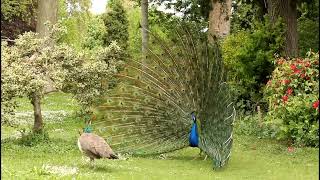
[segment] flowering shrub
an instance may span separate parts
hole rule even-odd
[[[0,122],[8,122],[12,118],[17,104],[15,101],[16,97],[23,97],[27,96],[31,100],[34,93],[41,99],[42,96],[53,91],[62,91],[72,93],[80,104],[84,110],[88,110],[96,98],[107,90],[114,73],[116,73],[121,63],[122,51],[114,41],[108,47],[97,49],[93,52],[77,52],[71,47],[64,44],[58,44],[57,41],[59,32],[59,28],[53,28],[53,32],[49,37],[39,38],[36,33],[31,32],[25,33],[15,40],[15,44],[11,47],[5,42],[1,42],[1,66],[2,70],[1,77],[1,111],[3,115]]]
[[[317,53],[309,52],[306,59],[297,58],[289,60],[281,58],[275,61],[276,67],[273,72],[271,81],[269,80],[264,91],[264,96],[269,104],[269,111],[266,117],[267,123],[271,124],[276,128],[277,134],[276,136],[280,139],[286,139],[297,145],[316,146],[320,145],[318,141],[319,137],[318,133],[319,125],[318,116],[319,118],[319,102],[318,98],[319,94],[319,54]]]

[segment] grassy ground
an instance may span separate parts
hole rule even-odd
[[[198,154],[200,150],[193,148],[187,148],[160,156],[144,157],[130,157],[125,160],[98,160],[92,165],[82,159],[82,156],[76,145],[78,134],[77,130],[82,127],[82,121],[73,118],[72,112],[68,114],[61,120],[47,122],[46,126],[50,139],[46,141],[35,142],[34,146],[23,146],[19,140],[7,139],[10,137],[15,138],[14,134],[17,129],[28,128],[33,124],[23,124],[13,128],[4,126],[2,128],[1,154],[2,178],[7,179],[98,179],[189,179],[295,179],[318,179],[319,170],[319,149],[311,148],[297,148],[292,152],[288,152],[287,147],[272,140],[266,140],[248,136],[235,135],[234,145],[231,159],[226,167],[220,170],[212,170],[212,163],[210,159],[204,160]],[[50,96],[44,101],[44,111],[65,111],[69,112],[79,109],[68,95],[58,93]],[[20,103],[25,105],[18,110],[23,112],[31,110],[26,100],[21,100]]]

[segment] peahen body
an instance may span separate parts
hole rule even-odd
[[[100,100],[95,109],[96,119],[93,123],[98,133],[107,139],[115,150],[119,152],[125,152],[137,154],[153,154],[169,152],[189,146],[198,147],[213,159],[214,168],[222,167],[229,159],[232,145],[232,125],[235,115],[235,111],[231,99],[224,69],[219,47],[216,43],[207,43],[206,38],[199,31],[182,28],[177,28],[170,41],[165,41],[150,31],[151,39],[149,52],[144,62],[134,60],[130,60],[124,70],[117,75],[121,80],[116,89]]]
[[[94,159],[106,158],[111,159],[118,159],[118,158],[115,154],[111,148],[103,138],[91,132],[91,130],[87,127],[86,126],[84,133],[82,133],[78,139],[78,146],[80,151],[85,155],[90,158],[90,161],[94,161]]]

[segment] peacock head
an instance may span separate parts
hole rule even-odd
[[[191,116],[193,121],[196,122],[196,118],[195,111],[193,111],[192,113],[191,111]]]

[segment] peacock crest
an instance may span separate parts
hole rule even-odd
[[[212,158],[214,167],[221,167],[229,160],[232,143],[232,126],[235,116],[235,112],[226,79],[226,73],[224,69],[220,49],[217,43],[208,43],[205,34],[193,28],[188,28],[184,25],[177,27],[170,41],[166,41],[157,34],[149,32],[151,41],[148,54],[143,61],[129,60],[124,69],[117,75],[121,80],[117,87],[100,100],[95,109],[96,119],[92,123],[97,133],[106,139],[116,152],[139,154],[153,154],[169,152],[186,147],[190,145],[190,132],[194,122],[193,116],[196,117],[198,141],[197,146]]]

